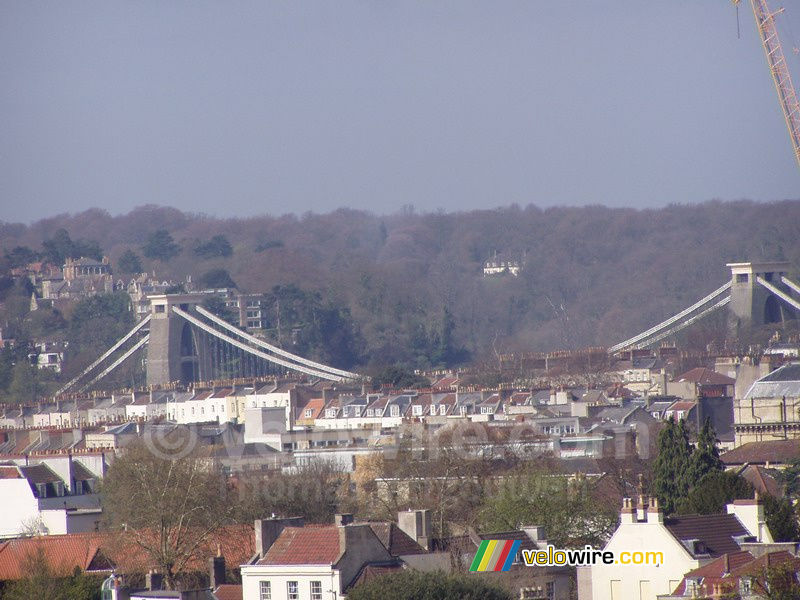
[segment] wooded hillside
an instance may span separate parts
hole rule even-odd
[[[672,205],[660,210],[611,209],[599,206],[541,209],[533,206],[455,213],[420,213],[410,209],[386,217],[344,208],[328,214],[267,216],[244,219],[220,219],[147,205],[117,218],[100,209],[48,218],[29,225],[0,223],[0,245],[5,251],[4,273],[25,255],[24,247],[43,254],[53,250],[58,230],[65,229],[78,248],[100,249],[110,257],[115,279],[129,280],[138,266],[162,279],[179,282],[191,274],[194,281],[227,273],[242,291],[271,293],[276,300],[286,297],[301,319],[328,319],[326,337],[346,329],[348,356],[337,358],[341,366],[401,364],[412,368],[451,364],[518,350],[541,351],[616,343],[674,314],[723,284],[728,277],[726,262],[765,259],[789,259],[795,279],[800,271],[800,201],[766,203],[714,201],[695,205]],[[483,277],[483,263],[494,258],[520,262],[521,273]],[[694,329],[695,342],[703,343],[712,330]]]

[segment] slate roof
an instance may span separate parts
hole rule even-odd
[[[331,565],[337,562],[341,554],[339,532],[338,527],[331,526],[329,527],[288,527],[284,529],[265,555],[258,563],[262,565]]]
[[[781,367],[760,379],[759,381],[770,382],[789,381],[796,382],[800,382],[800,364],[789,364]]]
[[[21,466],[19,468],[23,475],[30,483],[35,484],[53,483],[62,481],[46,464],[37,464],[35,465]]]
[[[736,552],[740,549],[734,538],[738,536],[751,536],[750,532],[742,524],[734,514],[712,514],[710,515],[686,515],[672,516],[665,518],[664,525],[678,542],[696,539],[704,543],[708,554],[713,558],[729,553]]]
[[[86,468],[84,465],[77,461],[72,461],[72,477],[77,481],[86,481],[94,479],[97,479],[97,476]]]
[[[754,382],[751,387],[745,395],[745,399],[756,398],[779,398],[784,396],[792,398],[800,397],[800,364],[792,364],[782,366],[771,373]]]
[[[371,522],[367,523],[383,545],[392,557],[398,557],[406,555],[410,555],[423,554],[428,553],[419,544],[395,524],[390,522]]]
[[[359,572],[347,589],[350,589],[371,581],[383,576],[398,572],[404,569],[403,565],[398,562],[390,562],[392,563],[369,564],[365,565]]]
[[[476,536],[480,540],[516,540],[520,541],[520,551],[525,550],[534,550],[538,549],[537,544],[523,531],[518,530],[514,531],[499,532],[485,533],[477,533]],[[476,543],[474,539],[472,543]]]
[[[786,464],[795,459],[800,459],[800,440],[770,440],[757,442],[749,442],[720,455],[722,462],[727,465],[741,465],[746,463],[757,464]]]

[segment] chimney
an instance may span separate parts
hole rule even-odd
[[[273,518],[255,520],[255,535],[256,551],[262,559],[277,539],[285,527],[304,527],[304,517],[282,518]]]
[[[336,513],[334,519],[335,525],[340,527],[348,525],[354,523],[354,515],[351,513]]]
[[[216,590],[221,585],[226,583],[226,562],[224,557],[221,552],[221,546],[218,545],[217,550],[217,555],[211,558],[209,562],[210,570],[210,582],[209,586],[212,590]]]
[[[542,526],[524,526],[520,528],[531,540],[537,543],[537,547],[541,548],[546,547],[547,543],[545,535],[545,528]]]
[[[150,570],[146,576],[145,585],[148,590],[152,591],[159,590],[163,589],[163,575],[152,570]]]
[[[637,517],[639,521],[647,521],[648,501],[647,497],[643,494],[638,495]]]
[[[755,536],[758,542],[769,543],[774,543],[771,533],[766,525],[764,507],[756,491],[754,499],[739,499],[726,506],[727,514],[734,514],[749,532],[751,535]]]
[[[399,528],[426,550],[430,550],[431,538],[431,515],[430,510],[414,510],[402,511],[398,513],[398,524]]]
[[[636,509],[632,498],[625,497],[627,498],[623,498],[623,504],[622,509],[620,515],[620,524],[629,524],[636,523],[637,521]]]
[[[647,523],[663,523],[664,519],[664,515],[660,509],[658,498],[654,496],[649,498],[649,505],[647,509]]]

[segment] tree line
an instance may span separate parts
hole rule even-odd
[[[199,286],[235,285],[244,292],[272,293],[267,334],[275,341],[288,331],[318,359],[327,351],[314,341],[335,329],[347,332],[338,365],[347,368],[398,365],[410,369],[457,365],[469,361],[495,361],[500,354],[518,351],[545,351],[616,343],[687,307],[729,278],[726,262],[753,260],[789,260],[795,278],[800,261],[800,204],[791,201],[767,203],[741,201],[669,206],[658,210],[613,209],[598,206],[542,209],[532,205],[456,213],[418,213],[410,209],[389,216],[344,209],[325,214],[265,216],[242,219],[219,219],[148,205],[116,218],[99,209],[45,219],[29,225],[0,223],[0,290],[10,285],[9,270],[37,257],[59,262],[65,257],[110,255],[115,277],[126,281],[139,272],[155,273],[157,279],[183,281],[190,274]],[[711,317],[683,333],[682,344],[702,347],[725,336],[724,321]],[[482,276],[485,261],[512,260],[521,263],[520,275]],[[13,329],[15,321],[0,314]]]

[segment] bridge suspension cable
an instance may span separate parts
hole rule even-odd
[[[274,354],[277,354],[297,363],[303,364],[318,370],[350,379],[360,378],[359,374],[338,369],[313,361],[291,353],[261,340],[239,329],[220,318],[209,311],[198,305],[194,308],[198,313],[242,338]]]
[[[681,330],[711,313],[712,312],[728,304],[731,300],[730,296],[727,296],[715,304],[707,308],[698,314],[659,334],[645,342],[640,343],[633,346],[635,348],[641,348],[655,343]]]
[[[782,282],[789,287],[795,292],[799,294],[800,294],[800,286],[799,286],[784,276],[781,279]]]
[[[782,300],[798,310],[800,310],[800,303],[771,284],[758,275],[756,281],[765,288],[774,294]]]
[[[122,338],[79,374],[55,393],[56,396],[63,394],[69,389],[123,345],[150,321],[151,315],[148,314],[144,319],[135,326]]]
[[[131,355],[149,341],[149,334],[147,334],[113,363],[88,383],[81,388],[78,392],[82,393],[89,389],[92,385],[107,375],[123,362],[128,359]]]
[[[172,311],[186,320],[193,325],[222,340],[253,355],[273,363],[323,379],[334,381],[342,381],[346,378],[287,361],[261,351],[255,349],[215,329],[176,306],[172,306]]]
[[[635,344],[660,333],[660,332],[674,323],[681,320],[696,310],[713,300],[726,291],[731,287],[731,281],[728,282],[710,294],[691,306],[670,318],[640,334],[609,348],[608,352],[612,353]],[[648,345],[655,341],[652,340],[642,345]]]

